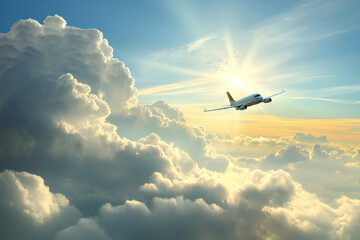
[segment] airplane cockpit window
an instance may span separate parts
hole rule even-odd
[[[261,94],[257,94],[253,97],[259,97],[260,95]]]

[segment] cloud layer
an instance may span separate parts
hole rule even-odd
[[[359,155],[359,149],[346,150],[315,145],[306,142],[324,143],[326,139],[300,134],[293,138],[256,139],[244,136],[233,139],[222,136],[209,135],[201,128],[189,125],[180,111],[163,101],[159,101],[149,106],[139,105],[133,77],[123,63],[112,56],[112,49],[99,31],[94,29],[82,29],[66,26],[66,21],[61,16],[48,16],[42,24],[30,19],[21,20],[13,25],[9,33],[0,34],[0,168],[1,215],[0,221],[4,227],[0,238],[9,239],[143,239],[354,239],[359,238],[359,209],[360,201],[343,196],[331,205],[324,203],[317,196],[306,191],[289,173],[282,170],[292,163],[295,170],[303,163],[331,158],[348,159],[342,166],[346,169],[354,169]],[[248,146],[249,152],[225,151],[221,153],[215,151],[215,144],[226,146]],[[268,147],[262,156],[251,156],[252,147],[257,150],[260,145]],[[243,166],[239,156],[253,163],[254,168]],[[278,170],[263,171],[255,167]],[[18,227],[21,222],[22,232]]]
[[[2,228],[0,235],[2,239],[49,239],[53,238],[56,232],[77,222],[81,215],[80,211],[74,207],[64,195],[51,193],[41,177],[25,172],[16,172],[7,170],[0,173],[0,186],[1,200],[0,205],[1,215],[0,220]]]

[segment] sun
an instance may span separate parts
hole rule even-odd
[[[258,89],[259,69],[254,67],[253,60],[256,49],[249,53],[246,51],[241,51],[234,47],[229,33],[227,32],[222,35],[217,37],[209,38],[209,40],[203,41],[193,49],[184,51],[180,50],[171,55],[176,56],[175,60],[170,57],[164,61],[159,61],[159,59],[142,62],[153,68],[158,68],[165,71],[174,72],[180,75],[184,75],[190,77],[185,81],[174,81],[173,83],[161,85],[154,87],[143,89],[139,91],[141,96],[159,95],[171,95],[175,98],[178,95],[199,93],[203,94],[213,94],[226,91],[236,91],[240,94],[247,94],[252,92],[254,88]],[[177,62],[179,57],[186,63],[188,60],[190,64],[184,64]]]
[[[234,85],[234,86],[240,88],[238,87],[243,87],[244,85],[244,81],[239,77],[230,77],[229,79],[230,83]]]

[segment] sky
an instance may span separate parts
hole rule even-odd
[[[9,239],[277,239],[360,239],[360,88],[358,63],[360,59],[360,5],[356,0],[298,1],[201,1],[136,0],[132,1],[1,1],[0,9],[0,239]],[[236,99],[255,93],[269,96],[282,90],[286,93],[274,97],[271,103],[252,106],[242,112],[231,109],[204,113],[202,109],[220,107],[228,104],[226,90]]]
[[[57,14],[65,18],[69,26],[100,29],[113,48],[115,57],[125,62],[135,80],[140,104],[150,104],[162,98],[184,112],[189,122],[204,127],[207,131],[235,136],[242,133],[254,136],[261,135],[272,136],[274,131],[273,123],[283,122],[282,127],[277,129],[277,135],[284,136],[292,135],[299,131],[320,136],[326,135],[331,141],[359,144],[359,87],[357,62],[359,62],[359,6],[355,1],[275,1],[271,4],[266,4],[262,1],[224,1],[146,1],[137,0],[133,1],[85,1],[49,3],[45,1],[25,2],[14,2],[6,1],[2,3],[1,13],[4,18],[0,26],[1,32],[7,32],[16,20],[31,18],[41,22],[46,16]],[[218,121],[229,122],[235,119],[239,124],[238,129],[225,129],[214,122],[218,113],[204,115],[200,110],[228,104],[225,92],[230,90],[236,99],[258,92],[266,97],[282,90],[286,90],[287,94],[275,98],[279,101],[276,106],[261,106],[241,114],[233,111],[224,112]],[[254,124],[258,118],[269,120]],[[249,118],[252,125],[243,126]],[[342,125],[341,132],[338,125]]]

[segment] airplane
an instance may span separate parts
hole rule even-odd
[[[283,89],[281,92],[280,92],[264,98],[259,94],[258,93],[250,95],[239,100],[235,101],[228,91],[226,93],[230,103],[230,106],[222,107],[223,108],[210,109],[208,110],[204,109],[204,112],[207,112],[221,110],[225,109],[234,108],[237,110],[245,110],[248,108],[247,107],[261,103],[261,102],[268,103],[272,101],[271,97],[281,94],[285,92]]]

